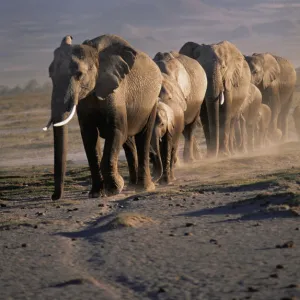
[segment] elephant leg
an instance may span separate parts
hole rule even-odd
[[[245,116],[241,116],[240,120],[241,128],[241,141],[240,148],[243,153],[246,153],[247,151],[247,134],[246,121],[244,117]]]
[[[200,147],[197,140],[194,134],[193,137],[193,153],[195,160],[200,160],[202,157]]]
[[[275,94],[271,100],[270,102],[269,100],[271,111],[271,119],[268,130],[269,138],[270,140],[274,142],[278,142],[281,138],[282,135],[281,130],[278,129],[278,120],[280,109],[280,99],[279,95]],[[271,97],[273,96],[268,96]]]
[[[206,142],[207,148],[207,152],[209,155],[210,151],[210,138],[209,125],[209,121],[206,104],[206,101],[204,100],[201,106],[200,113],[200,117],[204,134]]]
[[[197,124],[197,119],[199,115],[198,113],[196,117],[190,124],[188,124],[186,125],[183,131],[184,139],[185,137],[183,156],[184,162],[189,163],[187,162],[192,162],[195,160],[194,155],[194,148],[193,144],[194,140],[193,134],[196,126]]]
[[[219,126],[220,130],[219,137],[219,144],[220,152],[221,154],[226,156],[230,155],[229,146],[229,137],[231,125],[230,109],[231,107],[230,101],[225,100],[224,104],[219,106],[221,107],[219,108],[220,114],[220,121]]]
[[[235,129],[235,141],[236,145],[235,146],[238,151],[242,150],[241,149],[242,139],[242,135],[241,122],[242,122],[240,118],[236,121],[235,127],[236,131]]]
[[[137,185],[142,188],[148,190],[146,191],[151,191],[155,189],[155,186],[151,178],[149,162],[150,146],[150,142],[154,125],[155,119],[156,117],[157,105],[155,105],[150,115],[147,123],[145,128],[139,133],[135,137],[136,144],[138,157],[138,176]]]
[[[128,138],[123,146],[128,165],[129,172],[130,182],[131,185],[135,185],[137,184],[138,170],[138,162],[137,151],[134,137],[128,137]]]
[[[259,136],[260,132],[258,122],[254,127],[254,147],[256,148],[260,148],[261,143],[259,139]]]
[[[178,147],[178,143],[177,145],[174,145],[171,150],[171,154],[170,169],[170,179],[172,180],[176,180],[176,177],[174,175],[174,169],[177,156]]]
[[[124,180],[120,175],[118,171],[118,159],[119,153],[124,143],[124,133],[117,129],[113,133],[111,136],[106,138],[104,148],[103,155],[100,166],[101,172],[103,176],[104,180],[104,187],[105,191],[108,196],[120,193],[124,186]]]
[[[247,147],[248,151],[254,151],[254,130],[253,125],[247,125]]]
[[[97,127],[88,125],[81,124],[81,134],[86,154],[90,169],[92,180],[92,187],[89,193],[89,198],[95,198],[99,197],[100,193],[103,189],[103,179],[100,173],[100,163],[102,155],[101,154],[101,150],[99,133]]]
[[[235,148],[236,140],[236,124],[237,122],[234,118],[231,122],[230,130],[229,141],[229,149],[232,154],[235,154],[236,152],[236,146]]]
[[[163,137],[161,143],[161,153],[163,168],[163,175],[159,181],[160,183],[164,183],[168,184],[170,183],[171,175],[170,171],[171,163],[172,142],[172,139],[171,135],[167,132]]]
[[[287,105],[284,106],[281,111],[279,117],[279,126],[278,126],[282,133],[282,138],[281,138],[283,142],[287,140],[288,138],[288,118],[289,112],[291,108],[292,103],[293,95],[291,95]]]

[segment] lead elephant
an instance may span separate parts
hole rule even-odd
[[[160,92],[156,118],[152,136],[151,144],[153,151],[153,160],[154,172],[161,183],[170,183],[171,180],[175,179],[174,174],[174,167],[176,159],[180,135],[182,134],[185,126],[184,114],[187,108],[186,100],[180,88],[177,83],[172,77],[162,73],[163,78],[161,91]]]
[[[195,155],[198,151],[194,136],[193,134],[199,120],[200,109],[205,96],[207,85],[207,80],[205,72],[201,66],[194,60],[186,56],[174,51],[163,53],[159,52],[155,55],[154,60],[162,72],[173,78],[178,84],[186,100],[187,108],[184,113],[185,125],[183,133],[185,140],[183,155],[185,163],[195,160]]]
[[[296,77],[296,71],[292,64],[287,60],[281,57],[273,55],[269,53],[255,53],[251,56],[245,56],[250,68],[252,75],[252,81],[260,90],[262,94],[262,101],[270,107],[272,113],[269,131],[269,136],[273,141],[277,141],[281,139],[284,141],[288,136],[288,114],[292,104],[294,89],[295,91]]]
[[[150,57],[144,53],[135,49],[126,41],[118,36],[110,35],[103,35],[79,45],[72,45],[72,40],[70,36],[64,39],[61,46],[54,51],[54,58],[49,67],[49,72],[53,85],[51,105],[51,117],[46,129],[53,123],[54,135],[54,170],[55,190],[52,196],[53,200],[61,198],[63,194],[66,165],[67,141],[67,124],[77,112],[82,138],[90,168],[92,180],[92,186],[89,197],[98,197],[103,187],[108,194],[119,193],[123,188],[124,182],[118,171],[118,155],[123,145],[131,171],[131,181],[148,191],[155,188],[150,175],[149,162],[150,141],[156,113],[157,102],[162,80],[160,70]],[[105,141],[103,156],[100,164],[99,143],[99,134]],[[138,164],[130,165],[130,161],[136,161],[136,148],[138,157]]]
[[[209,156],[218,156],[219,151],[226,155],[230,154],[229,147],[229,135],[242,104],[249,92],[251,76],[249,67],[242,54],[235,45],[227,41],[224,41],[219,43],[210,45],[200,44],[192,42],[188,42],[182,46],[179,53],[186,55],[197,60],[202,66],[206,72],[208,83],[207,90],[204,103],[207,107],[202,106],[201,113],[202,119],[208,115],[208,122],[209,126],[204,126]]]

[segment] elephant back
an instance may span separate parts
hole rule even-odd
[[[128,42],[124,39],[116,35],[102,35],[100,36],[99,36],[90,40],[86,40],[82,43],[88,45],[89,45],[97,49],[99,53],[101,51],[115,44],[126,46],[132,48],[133,48],[130,44],[129,42]]]

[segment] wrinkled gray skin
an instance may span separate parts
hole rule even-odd
[[[269,145],[270,141],[268,137],[268,130],[271,120],[271,114],[272,116],[271,110],[269,106],[265,104],[261,104],[259,111],[259,114],[257,122],[255,137],[256,147],[264,147]]]
[[[208,155],[213,157],[218,156],[219,151],[225,155],[229,155],[229,136],[232,128],[238,115],[240,107],[247,96],[249,92],[251,76],[249,67],[242,54],[235,45],[227,41],[224,41],[217,44],[208,45],[202,44],[202,45],[192,42],[188,42],[182,46],[179,53],[186,55],[198,61],[202,66],[206,72],[208,83],[205,101],[207,111],[201,110],[201,121],[207,114],[209,126],[208,130],[204,130],[206,138],[208,150]],[[220,104],[224,101],[223,105]]]
[[[262,96],[260,91],[255,85],[251,84],[248,96],[243,103],[240,108],[239,117],[237,121],[236,128],[238,132],[237,136],[241,137],[238,142],[237,148],[243,152],[252,151],[254,150],[256,130],[257,130],[260,109],[262,102]],[[232,149],[233,147],[232,143],[231,145]],[[233,148],[232,152],[235,150]]]
[[[170,181],[175,179],[174,174],[174,165],[176,160],[179,141],[180,136],[184,129],[185,125],[184,120],[184,116],[187,106],[186,100],[178,84],[172,77],[162,73],[163,78],[161,91],[159,96],[160,98],[157,109],[157,113],[153,130],[151,142],[151,147],[153,151],[153,168],[155,176],[162,183],[170,183]]]
[[[293,113],[293,118],[297,134],[299,142],[300,140],[300,105],[297,105],[294,110]]]
[[[205,72],[201,66],[194,60],[186,56],[174,51],[163,53],[159,52],[155,55],[154,60],[160,69],[162,73],[166,74],[173,78],[178,84],[186,100],[187,108],[184,113],[185,126],[183,133],[185,140],[183,156],[185,162],[189,162],[194,161],[198,151],[196,142],[193,134],[199,120],[200,109],[203,102],[207,86],[207,80]]]
[[[107,194],[114,194],[123,190],[124,182],[118,171],[118,155],[123,145],[129,166],[131,183],[147,190],[153,190],[155,186],[151,179],[149,164],[150,141],[156,114],[157,101],[162,82],[160,70],[148,55],[136,50],[127,42],[118,36],[110,35],[104,35],[78,45],[71,45],[72,39],[69,35],[63,39],[61,46],[54,51],[54,58],[49,68],[49,72],[53,85],[51,107],[51,117],[48,126],[54,123],[54,149],[55,155],[54,170],[55,189],[52,199],[56,200],[62,197],[64,188],[64,181],[66,166],[67,142],[67,126],[64,121],[69,121],[68,113],[76,109],[84,145],[92,176],[92,188],[89,194],[90,197],[98,197],[103,188]],[[105,140],[102,160],[100,153],[99,135]]]
[[[288,136],[288,113],[291,108],[296,81],[296,71],[292,64],[287,60],[281,57],[276,56],[269,53],[263,53],[259,54],[255,53],[251,56],[245,56],[250,68],[252,75],[252,81],[260,90],[262,94],[263,103],[268,105],[271,109],[272,114],[269,131],[269,136],[272,141],[286,140]]]

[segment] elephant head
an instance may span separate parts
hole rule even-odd
[[[151,145],[153,157],[154,175],[155,180],[157,181],[161,178],[163,171],[162,161],[160,147],[160,143],[163,137],[167,134],[173,135],[174,125],[174,114],[171,108],[166,104],[160,101],[159,100],[157,108],[157,112],[151,140]]]
[[[278,63],[274,57],[270,53],[266,53],[260,54],[255,53],[250,56],[244,56],[250,68],[251,73],[252,77],[252,83],[259,87],[261,86],[264,90],[267,88],[279,78],[280,72],[280,67]]]
[[[65,171],[66,167],[67,128],[65,125],[72,119],[81,100],[94,93],[99,100],[103,100],[116,89],[118,88],[122,80],[129,72],[135,60],[136,51],[130,47],[128,43],[120,38],[115,36],[104,35],[79,45],[72,45],[72,37],[68,36],[64,37],[59,48],[54,51],[54,58],[49,67],[49,75],[52,80],[51,116],[50,120],[44,130],[47,130],[53,123],[54,137],[54,167],[55,191],[51,199],[58,199],[62,196]]]
[[[225,103],[230,107],[232,100],[232,90],[238,86],[243,73],[244,63],[244,58],[241,52],[231,43],[227,41],[223,41],[219,43],[210,45],[201,44],[203,45],[192,42],[188,42],[182,46],[179,52],[180,53],[195,59],[200,63],[206,72],[208,83],[205,97],[209,119],[210,140],[209,143],[210,153],[217,156],[219,148],[219,128],[224,130],[225,124],[220,124],[219,117],[219,106]]]

